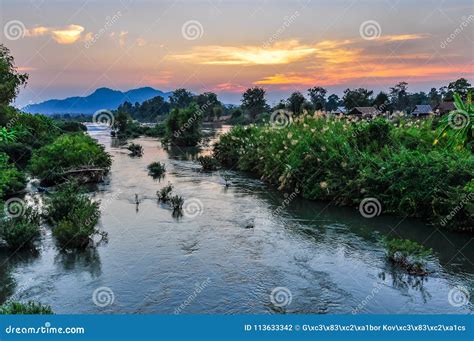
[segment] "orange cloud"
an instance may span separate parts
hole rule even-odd
[[[50,35],[54,41],[55,41],[59,44],[72,44],[76,42],[81,39],[81,35],[85,28],[79,25],[70,25],[63,28],[53,27],[49,27],[41,26],[29,29],[25,32],[25,36],[32,37],[42,36],[46,35]]]

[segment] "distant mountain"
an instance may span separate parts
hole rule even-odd
[[[167,99],[171,95],[170,91],[166,93],[149,87],[145,87],[134,89],[124,92],[103,87],[96,90],[91,94],[85,97],[71,97],[64,99],[54,99],[36,104],[27,105],[21,110],[31,113],[39,113],[47,115],[54,114],[92,114],[99,110],[103,109],[114,110],[121,104],[127,101],[132,103],[139,102],[139,103],[157,96],[161,96]]]

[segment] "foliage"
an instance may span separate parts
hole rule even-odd
[[[402,239],[388,239],[384,240],[387,251],[387,256],[389,260],[405,268],[409,273],[422,275],[427,273],[425,267],[426,259],[432,254],[432,250],[428,249],[414,241]]]
[[[16,134],[14,130],[8,130],[7,128],[3,127],[1,128],[0,129],[0,144],[1,142],[5,143],[14,142],[16,139]]]
[[[243,95],[241,108],[243,109],[245,113],[253,119],[255,119],[258,115],[268,111],[268,106],[266,102],[265,95],[266,93],[264,89],[259,87],[253,87],[255,88],[250,88],[245,91]]]
[[[8,105],[14,100],[18,93],[20,88],[21,87],[26,85],[28,79],[28,75],[24,74],[18,73],[17,68],[15,66],[13,57],[11,56],[8,48],[2,44],[0,44],[0,105]]]
[[[32,174],[39,177],[43,182],[50,183],[57,183],[69,177],[64,173],[69,170],[79,169],[96,168],[102,169],[106,174],[109,170],[112,162],[111,157],[105,150],[104,146],[100,145],[97,141],[85,134],[81,133],[63,135],[57,138],[54,142],[35,151],[30,163],[30,170]]]
[[[306,101],[305,97],[299,92],[295,92],[290,95],[290,96],[287,101],[287,105],[290,111],[295,115],[300,115],[303,111],[304,105]]]
[[[170,104],[172,108],[183,109],[191,105],[192,100],[193,102],[193,97],[192,93],[185,89],[181,88],[173,91],[172,95],[169,98]]]
[[[170,198],[170,200],[171,206],[173,207],[173,211],[177,212],[181,212],[183,207],[184,201],[184,200],[181,196],[177,195],[176,195]]]
[[[8,155],[9,159],[9,162],[14,163],[18,169],[25,169],[32,155],[32,151],[31,147],[25,144],[21,143],[13,142],[15,143],[0,143],[0,153],[4,153]]]
[[[33,207],[22,207],[18,209],[22,211],[20,216],[16,217],[7,218],[0,221],[0,236],[6,243],[10,249],[14,250],[33,247],[33,243],[40,235],[40,215]]]
[[[346,89],[344,92],[343,101],[346,109],[350,110],[355,107],[363,107],[370,106],[372,102],[372,97],[373,92],[363,88],[359,88],[354,90]]]
[[[130,143],[127,148],[131,153],[130,155],[136,157],[141,157],[143,154],[143,148],[140,144]]]
[[[59,130],[64,133],[72,133],[85,132],[87,131],[87,127],[83,124],[80,122],[69,120],[59,120],[61,121],[56,121],[56,124]]]
[[[327,90],[321,87],[314,87],[309,89],[308,90],[308,94],[310,98],[313,105],[314,110],[323,110],[326,106],[326,99],[325,99],[327,92]],[[327,109],[329,110],[333,110],[337,108],[337,104],[333,109]],[[334,101],[334,96],[333,99]]]
[[[140,103],[135,103],[135,105],[127,101],[120,105],[117,109],[117,113],[125,113],[134,119],[143,122],[156,122],[169,113],[170,109],[170,105],[164,98],[160,96],[156,96],[139,104]]]
[[[444,117],[440,125],[440,132],[434,143],[436,144],[441,139],[446,138],[449,146],[460,148],[465,147],[474,151],[474,136],[473,132],[474,116],[474,103],[472,103],[472,93],[468,93],[466,103],[463,102],[461,96],[456,93],[454,95],[456,110]]]
[[[12,127],[16,132],[17,136],[16,143],[22,143],[33,149],[39,148],[51,143],[61,134],[61,131],[56,124],[55,121],[50,118],[43,115],[34,115],[22,113],[14,110],[9,118],[14,123]]]
[[[171,184],[169,184],[165,186],[158,191],[157,190],[157,195],[159,201],[166,202],[170,200],[170,195],[173,189],[173,185]]]
[[[214,157],[210,156],[200,156],[199,155],[198,160],[201,165],[203,170],[208,171],[212,171],[217,169],[219,164],[219,163]]]
[[[200,142],[202,137],[201,132],[202,113],[195,103],[184,109],[178,109],[176,108],[172,110],[166,123],[167,129],[167,133],[164,142],[179,146],[195,146]]]
[[[8,315],[19,314],[23,315],[30,314],[54,314],[50,306],[42,304],[38,302],[29,301],[25,303],[14,301],[8,301],[0,306],[0,315]]]
[[[150,164],[149,164],[147,168],[150,175],[151,175],[154,177],[159,177],[163,176],[166,171],[165,164],[158,162],[154,162]]]
[[[463,150],[452,150],[442,143],[434,147],[432,142],[436,134],[430,119],[414,120],[401,119],[393,124],[383,119],[368,122],[347,118],[324,118],[305,116],[294,119],[292,124],[281,129],[265,126],[234,127],[230,132],[222,136],[214,148],[214,156],[224,166],[255,173],[282,190],[292,191],[298,189],[304,198],[330,201],[334,204],[356,206],[365,198],[374,197],[379,200],[385,213],[395,213],[424,219],[438,225],[458,206],[462,198],[473,194],[472,186],[466,186],[472,179],[474,167],[474,157],[470,152]],[[463,205],[445,227],[456,229],[472,230],[474,224],[473,217],[468,210],[469,205]]]
[[[4,153],[0,152],[0,198],[8,197],[20,191],[25,188],[27,180],[25,174],[20,171],[13,165],[9,163],[9,157]]]
[[[85,194],[81,190],[79,186],[76,182],[68,182],[59,186],[56,192],[46,199],[47,220],[54,225],[53,234],[60,245],[66,248],[82,248],[88,245],[93,235],[100,233],[95,229],[100,217],[99,202],[94,202]]]

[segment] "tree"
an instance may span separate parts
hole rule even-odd
[[[172,95],[169,98],[170,103],[172,108],[178,108],[182,109],[188,107],[191,103],[193,101],[193,97],[192,93],[187,90],[183,88],[181,88],[173,91]]]
[[[198,106],[198,109],[201,113],[204,119],[210,120],[217,116],[220,116],[219,113],[222,113],[222,104],[218,99],[216,94],[211,92],[206,92],[195,96],[194,100]]]
[[[390,88],[390,96],[394,109],[402,111],[402,110],[406,110],[409,109],[409,101],[407,87],[408,83],[404,82],[399,82],[399,83],[395,85],[396,86]]]
[[[345,106],[348,111],[355,107],[359,107],[370,106],[372,102],[372,97],[373,92],[363,88],[360,88],[352,90],[347,88],[344,92],[343,101]]]
[[[167,131],[165,141],[167,141],[174,145],[181,146],[195,146],[201,141],[201,129],[202,115],[198,114],[199,110],[196,104],[192,103],[189,107],[182,109],[175,108],[172,110],[166,123]]]
[[[253,87],[255,88],[250,88],[245,91],[243,95],[242,102],[242,109],[254,120],[258,115],[263,113],[268,110],[268,106],[265,97],[266,92],[263,88],[257,87]]]
[[[390,109],[390,103],[388,94],[382,91],[380,91],[375,98],[373,102],[373,106],[377,107],[379,110],[383,112],[391,110]]]
[[[289,109],[292,113],[296,115],[300,115],[301,114],[303,110],[303,106],[306,100],[304,96],[299,92],[295,92],[290,95],[290,96],[287,101],[287,104]]]
[[[328,111],[332,111],[337,109],[341,104],[341,101],[338,95],[334,94],[331,94],[328,98],[327,100],[325,109]]]
[[[429,102],[432,108],[434,108],[441,103],[441,95],[437,90],[436,88],[431,88],[431,89],[428,95],[429,99]]]
[[[325,97],[327,92],[327,90],[322,87],[315,87],[308,89],[308,94],[313,105],[315,110],[323,110],[326,106],[326,101]]]
[[[127,130],[128,124],[130,117],[128,113],[124,111],[120,111],[116,114],[114,124],[114,128],[118,130],[119,134],[123,134]]]
[[[7,105],[11,103],[17,95],[21,86],[25,86],[27,82],[28,78],[28,74],[24,74],[18,73],[14,63],[14,60],[10,53],[9,49],[2,44],[0,44],[0,105]]]
[[[468,90],[471,89],[471,85],[465,78],[461,78],[453,82],[449,83],[448,88],[449,99],[454,100],[453,95],[455,93],[457,93],[464,101],[467,97]]]

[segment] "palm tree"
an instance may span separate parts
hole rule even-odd
[[[437,139],[434,141],[434,145],[438,143],[439,139],[444,138],[448,138],[448,146],[455,146],[459,148],[466,147],[474,141],[473,136],[474,109],[474,105],[472,102],[472,93],[468,93],[466,102],[464,103],[461,97],[457,92],[453,96],[456,109],[448,114],[441,122],[440,128],[440,132]]]

